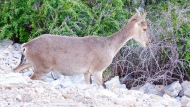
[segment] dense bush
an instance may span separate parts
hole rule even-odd
[[[108,3],[107,0],[102,0],[104,1],[98,0],[89,1],[83,0],[44,0],[32,0],[28,1],[20,0],[10,0],[8,1],[1,1],[2,4],[0,8],[0,28],[1,30],[0,35],[0,39],[5,38],[9,39],[14,37],[19,38],[20,42],[25,42],[32,38],[39,36],[41,34],[47,33],[65,35],[70,35],[85,36],[90,35],[107,36],[115,32],[120,29],[123,24],[124,20],[126,20],[129,16],[129,11],[122,9],[123,3],[121,0],[110,0]]]
[[[167,3],[161,3],[158,5],[163,5],[159,10],[158,7],[150,6],[152,7],[146,7],[151,10],[149,13],[149,34],[151,35],[152,43],[149,48],[144,49],[136,46],[132,41],[132,45],[124,47],[117,55],[113,64],[112,65],[112,71],[114,71],[114,75],[118,75],[121,77],[121,81],[126,84],[128,88],[149,82],[156,84],[163,84],[167,85],[174,81],[180,81],[180,82],[184,80],[189,79],[190,75],[188,76],[190,72],[190,44],[189,46],[190,40],[190,18],[189,16],[190,12],[189,7],[177,5],[168,1]],[[160,12],[160,9],[165,10]]]
[[[190,3],[186,0],[110,0],[27,0],[29,1],[21,0],[0,0],[0,39],[6,38],[14,40],[16,42],[26,42],[42,34],[46,33],[64,35],[75,35],[81,37],[89,35],[108,36],[117,31],[123,26],[126,25],[127,19],[131,17],[134,13],[134,8],[145,9],[148,13],[147,20],[149,24],[148,32],[152,40],[152,42],[149,48],[138,47],[136,43],[132,39],[126,44],[116,56],[110,67],[105,71],[104,76],[106,80],[113,76],[118,75],[120,76],[122,82],[126,84],[129,87],[150,82],[157,84],[168,84],[177,80],[182,81],[185,79],[189,79],[190,75],[190,7]]]

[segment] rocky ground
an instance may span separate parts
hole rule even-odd
[[[90,85],[85,84],[83,75],[70,76],[66,76],[60,75],[53,73],[53,78],[51,73],[44,77],[43,80],[30,80],[29,75],[33,74],[32,73],[32,69],[24,70],[23,73],[13,73],[12,68],[19,64],[19,61],[21,56],[19,50],[21,44],[17,44],[11,45],[13,42],[4,40],[0,42],[0,107],[190,107],[190,81],[185,81],[181,84],[177,81],[167,86],[156,86],[150,83],[148,83],[142,86],[132,88],[131,90],[126,89],[124,84],[120,84],[118,77],[115,77],[106,83],[107,89],[97,86],[94,82]]]

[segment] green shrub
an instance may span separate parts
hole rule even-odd
[[[6,38],[9,39],[13,37],[19,38],[20,42],[25,42],[33,38],[45,33],[64,35],[71,35],[84,36],[91,35],[106,36],[110,35],[120,29],[124,24],[123,22],[129,17],[129,12],[123,9],[123,2],[120,0],[112,0],[108,2],[107,0],[97,0],[91,1],[81,0],[75,1],[77,0],[47,0],[49,1],[43,0],[32,0],[28,1],[20,0],[10,0],[5,2],[1,2],[2,4],[0,8],[0,20],[1,18],[0,25],[0,39]]]
[[[32,20],[31,14],[33,7],[31,7],[28,3],[23,0],[8,0],[10,1],[3,2],[3,4],[1,0],[0,14],[0,39],[7,38],[7,39],[11,39],[13,37],[17,37],[19,38],[21,42],[27,41],[30,34],[30,30],[27,29],[30,28],[30,24]]]

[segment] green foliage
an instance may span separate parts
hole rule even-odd
[[[71,35],[84,36],[91,35],[106,36],[110,35],[120,29],[125,23],[122,23],[128,18],[130,14],[129,14],[128,10],[123,8],[123,2],[120,0],[112,0],[108,2],[107,0],[96,0],[92,1],[80,0],[47,0],[49,1],[43,0],[30,0],[26,1],[22,0],[10,0],[8,1],[1,1],[0,14],[0,20],[1,18],[0,25],[0,39],[6,38],[9,39],[13,37],[19,38],[20,42],[25,42],[33,38],[45,33],[64,35]]]

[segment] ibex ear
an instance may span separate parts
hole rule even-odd
[[[131,17],[128,21],[129,22],[134,19],[136,20],[140,18],[141,16],[139,11],[135,8],[136,14]]]
[[[137,23],[140,24],[143,20],[144,22],[147,14],[147,12],[143,12],[143,14],[140,18],[140,20],[139,18]]]
[[[143,12],[143,15],[140,17],[145,19],[147,14],[147,12]]]
[[[139,10],[135,8],[136,14],[139,16],[141,16],[139,11],[137,11]]]

